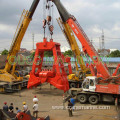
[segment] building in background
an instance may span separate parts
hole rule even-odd
[[[37,49],[32,49],[30,52],[31,54],[35,52],[36,50]]]
[[[98,54],[101,56],[106,56],[110,54],[110,49],[98,49]]]
[[[30,54],[30,50],[29,52],[26,48],[20,48],[20,52],[19,50],[18,55],[29,56],[30,56],[31,52]]]

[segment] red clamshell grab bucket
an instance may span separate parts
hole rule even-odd
[[[62,57],[61,57],[62,55],[60,49],[60,44],[58,43],[53,42],[52,40],[49,42],[46,41],[46,39],[44,39],[44,42],[37,43],[36,46],[37,46],[35,54],[35,58],[33,63],[32,70],[30,73],[30,77],[29,79],[27,88],[30,88],[35,87],[45,82],[47,82],[51,84],[57,88],[63,90],[65,92],[69,90],[69,85],[66,72],[65,73],[64,64],[63,66],[64,61]],[[44,55],[44,51],[52,51],[53,53],[54,59],[53,68],[50,70],[46,69],[42,70],[41,68],[42,68],[43,59]],[[37,66],[36,63],[39,61],[40,61],[40,64],[39,62]],[[37,72],[36,70],[37,68]]]
[[[29,79],[27,88],[30,88],[35,87],[45,82],[47,82],[51,84],[57,88],[63,90],[65,92],[69,90],[69,84],[67,78],[67,76],[59,75],[55,75],[52,79],[49,75],[48,77],[46,73],[48,71],[43,72],[46,74],[46,78],[45,75],[43,78],[42,76],[40,77],[35,76],[35,74],[30,73],[30,78]]]

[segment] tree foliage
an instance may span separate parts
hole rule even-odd
[[[73,56],[73,54],[72,50],[67,50],[69,51],[65,51],[64,56],[68,55],[69,56]]]
[[[33,52],[30,56],[30,57],[33,61],[35,54],[35,52]]]
[[[6,49],[2,51],[1,55],[8,55],[8,49],[7,51]]]
[[[51,51],[45,51],[44,53],[44,57],[52,57],[53,56],[53,52]],[[30,57],[33,61],[35,54],[35,52],[33,52],[30,56]]]
[[[53,56],[53,52],[51,51],[45,51],[44,54],[45,57],[52,57]]]
[[[118,50],[114,51],[109,54],[109,57],[120,57],[120,51]]]

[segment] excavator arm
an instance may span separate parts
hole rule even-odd
[[[79,40],[81,42],[84,53],[86,53],[90,56],[96,67],[97,71],[101,74],[104,79],[106,79],[110,78],[110,75],[108,71],[102,62],[97,52],[91,43],[89,39],[85,33],[82,28],[77,21],[75,17],[69,14],[60,1],[61,0],[52,0],[56,6],[63,22],[67,23],[73,31],[76,36]]]

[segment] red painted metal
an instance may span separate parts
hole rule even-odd
[[[95,76],[96,76],[96,72],[93,64],[90,64],[89,67],[92,75]]]
[[[83,51],[88,54],[89,54],[89,55],[93,61],[96,67],[98,72],[101,74],[103,75],[101,76],[105,79],[110,78],[110,75],[108,71],[102,62],[97,52],[93,46],[85,33],[82,28],[76,20],[75,18],[69,18],[67,21],[67,22],[77,37],[81,43],[82,45]]]
[[[113,72],[113,76],[116,76],[120,67],[120,65],[119,63],[114,73]],[[119,75],[120,77],[120,74]]]
[[[16,115],[17,120],[31,120],[32,119],[31,116],[23,112],[21,112]]]
[[[64,59],[64,62],[67,63],[68,63],[68,69],[65,70],[70,72],[68,73],[71,74],[72,74],[72,70],[71,61],[71,57],[67,56],[64,56],[62,53],[62,59]]]
[[[64,58],[63,60],[62,55],[60,49],[60,44],[58,43],[53,42],[53,40],[49,40],[51,41],[49,42],[48,43],[46,38],[44,38],[44,41],[36,44],[36,50],[33,64],[32,69],[32,71],[30,73],[30,77],[29,79],[27,88],[30,88],[35,87],[42,83],[47,82],[51,84],[57,88],[63,90],[64,90],[65,93],[68,89],[69,91],[69,84],[67,79],[67,75],[64,68]],[[46,69],[42,69],[42,66],[44,54],[45,51],[51,51],[53,52],[54,60],[53,66],[51,70]]]
[[[23,112],[19,112],[18,114],[17,112],[16,119],[19,120],[33,120],[35,118],[30,117],[32,116]],[[45,120],[45,118],[41,117],[38,118],[34,120]]]
[[[88,54],[91,58],[94,64],[94,65],[93,66],[90,66],[93,74],[96,75],[96,72],[94,70],[97,69],[97,76],[101,77],[103,78],[98,80],[98,85],[97,83],[95,92],[107,93],[112,94],[118,94],[119,96],[120,92],[120,75],[114,76],[116,75],[117,72],[116,72],[112,75],[115,75],[113,76],[112,77],[108,71],[108,68],[104,64],[98,54],[94,47],[91,43],[85,32],[83,30],[79,23],[77,21],[75,17],[70,14],[69,14],[60,1],[61,0],[52,0],[50,1],[54,2],[57,8],[63,22],[68,24],[75,34],[76,36],[79,40],[81,42],[84,53]],[[94,66],[95,65],[96,68],[94,69]]]
[[[105,84],[107,85],[100,84],[102,85],[98,84],[96,86],[96,90],[95,91],[100,93],[104,93],[115,94],[120,94],[120,85],[116,84]]]
[[[95,76],[103,78],[102,74],[100,74],[96,68],[95,64],[92,64],[92,62],[89,66],[89,67],[91,71],[92,76]]]
[[[68,62],[68,66],[69,74],[72,74],[72,71],[71,62]]]

